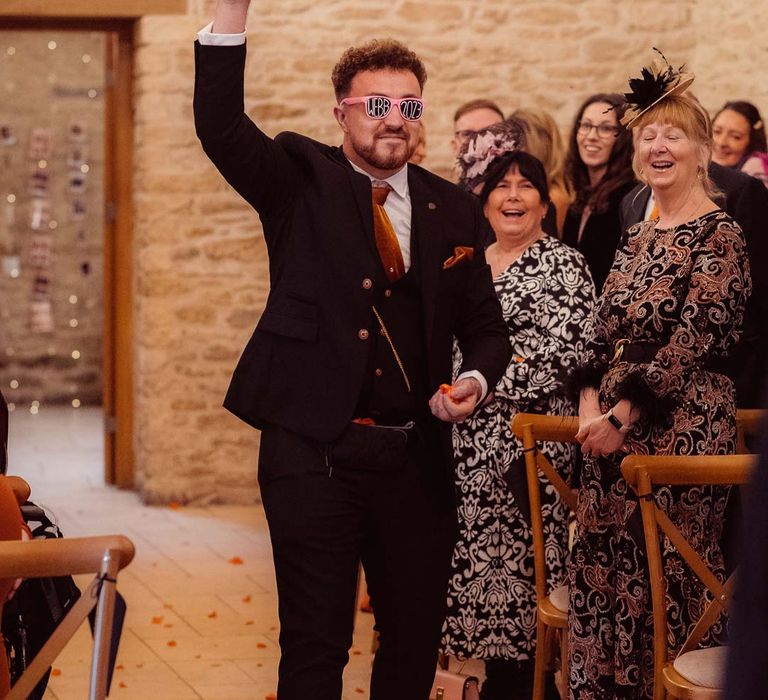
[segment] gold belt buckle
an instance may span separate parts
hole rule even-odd
[[[630,343],[629,339],[621,339],[616,342],[614,349],[614,354],[611,361],[612,364],[618,362],[621,358],[623,354],[624,347]]]

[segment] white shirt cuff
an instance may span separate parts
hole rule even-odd
[[[458,375],[456,381],[466,378],[475,378],[480,383],[481,389],[481,395],[477,403],[481,403],[485,398],[488,392],[488,387],[487,382],[483,375],[478,370],[469,370]]]
[[[213,22],[211,22],[198,32],[197,37],[201,45],[220,46],[236,46],[245,44],[246,40],[246,32],[229,34],[212,33]]]

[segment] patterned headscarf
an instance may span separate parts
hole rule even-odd
[[[516,118],[512,117],[479,131],[467,141],[462,148],[456,161],[459,171],[459,187],[471,192],[485,181],[488,176],[491,164],[499,157],[513,152],[522,150],[525,146],[522,126]]]
[[[513,117],[485,128],[473,135],[462,148],[457,159],[459,174],[459,186],[468,191],[474,191],[476,187],[484,182],[488,175],[492,163],[501,156],[524,148],[524,138],[523,131],[518,120]]]

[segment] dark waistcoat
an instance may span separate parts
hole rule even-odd
[[[406,275],[395,283],[391,283],[374,295],[375,305],[403,366],[401,369],[388,341],[375,318],[372,325],[377,331],[373,333],[363,384],[356,411],[357,417],[370,417],[380,424],[401,424],[407,421],[420,419],[428,415],[427,361],[424,342],[421,294],[421,274],[415,234],[412,238],[411,265]],[[403,376],[403,369],[410,383],[410,391]]]

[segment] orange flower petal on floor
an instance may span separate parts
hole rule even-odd
[[[117,670],[122,670],[124,669],[124,665],[123,664],[119,664],[115,666],[116,671]]]
[[[356,693],[363,694],[365,693],[365,690],[361,688],[356,688],[355,691]]]
[[[245,625],[252,625],[254,624],[254,620],[246,620],[245,623]]]
[[[171,623],[166,623],[162,626],[165,628],[172,628],[173,626],[173,624]]]
[[[175,647],[177,646],[177,642],[173,640],[171,640],[167,642],[167,646],[170,647]]]
[[[53,668],[51,672],[51,676],[56,677],[60,676],[62,673],[61,669],[57,668]]]
[[[119,687],[122,688],[127,688],[127,685],[122,681],[119,682]]]
[[[233,565],[241,565],[244,563],[242,559],[238,556],[235,556],[228,560],[228,564],[229,563]]]
[[[181,508],[181,504],[178,502],[173,501],[168,504],[168,508],[172,510],[177,510]]]
[[[208,613],[208,618],[213,619],[217,618],[217,612],[215,611],[210,611],[212,612]]]
[[[268,646],[264,643],[260,642],[256,644],[256,647],[260,649],[266,649],[267,647]]]
[[[242,600],[243,603],[249,603],[253,600],[252,599],[251,595],[246,595]]]
[[[152,618],[152,624],[160,624],[162,623],[164,618],[161,616],[155,616],[153,617]]]
[[[277,700],[277,697],[275,693],[270,693],[265,696],[265,700]]]

